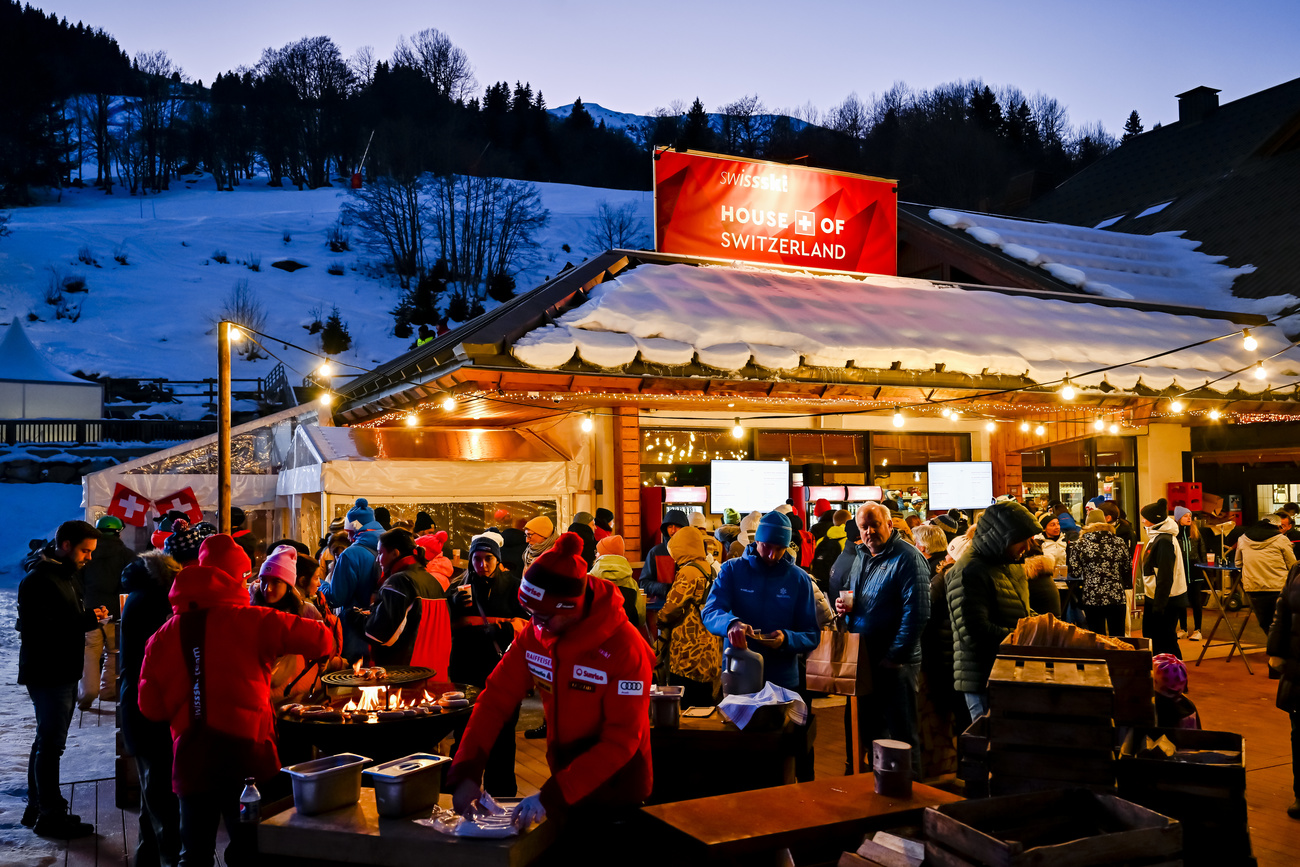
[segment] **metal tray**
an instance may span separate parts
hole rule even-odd
[[[343,753],[293,765],[282,769],[291,777],[294,802],[298,812],[304,815],[313,815],[337,809],[357,803],[360,797],[361,770],[371,759],[355,754]]]
[[[448,757],[425,753],[417,753],[399,759],[378,765],[364,772],[365,781],[375,789],[377,810],[380,817],[397,818],[417,811],[431,809],[438,801],[444,768],[452,760]]]

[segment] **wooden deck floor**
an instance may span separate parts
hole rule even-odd
[[[1288,718],[1273,706],[1277,682],[1267,679],[1265,656],[1260,652],[1252,652],[1250,658],[1256,674],[1249,676],[1239,659],[1224,662],[1222,649],[1198,667],[1193,663],[1201,648],[1197,642],[1182,641],[1183,654],[1189,665],[1189,695],[1198,706],[1204,728],[1241,733],[1246,739],[1248,809],[1253,846],[1260,867],[1293,867],[1300,851],[1300,822],[1287,818],[1285,808],[1293,801]],[[74,810],[97,826],[98,836],[63,845],[61,862],[66,867],[128,865],[136,841],[138,813],[114,808],[113,780],[81,782],[65,788]],[[844,764],[842,706],[817,707],[816,774],[820,777],[841,775]],[[518,738],[517,771],[520,797],[535,793],[549,776],[545,758],[545,740],[525,740],[521,728]],[[1247,627],[1244,644],[1260,646],[1264,636],[1253,622]],[[93,719],[87,714],[80,723],[112,724],[113,716],[101,713]],[[1207,610],[1204,631],[1208,632],[1214,613]],[[224,831],[217,851],[224,847]]]

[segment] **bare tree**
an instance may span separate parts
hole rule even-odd
[[[425,267],[425,244],[433,214],[426,195],[427,183],[419,177],[395,178],[391,176],[380,176],[370,180],[359,190],[353,190],[344,206],[344,213],[348,221],[359,226],[368,245],[386,252],[393,269],[401,278],[403,287]]]
[[[614,205],[606,199],[598,202],[596,213],[589,219],[585,241],[588,252],[593,255],[609,249],[629,249],[644,248],[647,243],[647,227],[641,216],[636,202],[627,202],[622,205]]]
[[[528,264],[537,246],[535,235],[549,223],[549,211],[543,207],[537,187],[530,183],[464,175],[438,176],[431,185],[434,199],[434,234],[439,242],[440,258],[445,259],[450,273],[464,295],[482,300],[487,282],[497,276],[512,276]]]
[[[399,38],[393,57],[393,63],[417,70],[431,82],[439,94],[453,101],[465,99],[477,91],[478,84],[467,54],[453,43],[448,35],[435,28],[428,28],[418,32],[408,41],[404,36]]]
[[[182,105],[178,86],[185,80],[183,71],[169,57],[166,52],[161,50],[152,52],[138,52],[133,59],[136,69],[143,74],[142,95],[133,101],[129,109],[137,114],[138,134],[143,138],[144,162],[141,184],[156,191],[168,189],[170,179],[176,168],[179,116]]]
[[[376,65],[375,52],[372,46],[367,45],[359,47],[347,61],[347,65],[355,81],[359,87],[364,87],[372,81]]]
[[[303,168],[297,182],[316,188],[328,185],[330,152],[332,144],[334,117],[344,98],[353,88],[354,79],[337,46],[328,36],[305,38],[278,49],[265,49],[257,67],[258,75],[265,78],[279,78],[292,87],[301,104],[295,118],[301,132]]]
[[[771,119],[766,107],[757,94],[745,96],[717,109],[722,118],[721,135],[728,149],[735,153],[751,156],[759,154],[763,149],[770,131]]]
[[[1067,109],[1055,99],[1040,92],[1030,98],[1029,105],[1044,146],[1053,149],[1063,149],[1069,134],[1069,119]]]
[[[825,118],[825,126],[835,131],[856,139],[864,138],[870,128],[871,114],[869,107],[859,98],[856,92],[851,92],[842,102],[828,111]]]

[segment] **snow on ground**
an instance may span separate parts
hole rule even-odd
[[[82,491],[80,484],[39,483],[35,484],[0,484],[0,589],[15,588],[22,576],[20,562],[29,550],[28,541],[35,538],[52,539],[60,522],[81,519],[84,515],[81,505]],[[0,625],[0,642],[12,628]]]
[[[1157,359],[1082,378],[1082,372],[1230,333],[1236,328],[1227,321],[957,288],[921,280],[876,276],[860,279],[792,274],[752,268],[644,264],[596,287],[589,301],[518,340],[511,351],[522,363],[539,368],[556,368],[576,354],[601,368],[616,369],[637,359],[665,365],[688,364],[693,353],[703,365],[727,371],[741,371],[749,362],[773,370],[788,370],[800,365],[886,369],[898,361],[904,370],[926,370],[943,363],[951,373],[1023,375],[1042,383],[1073,375],[1076,385],[1095,387],[1103,382],[1130,391],[1140,382],[1151,388],[1193,388],[1284,349],[1289,343],[1276,326],[1253,329],[1260,343],[1259,353],[1246,351],[1241,340],[1221,340]],[[1300,351],[1291,350],[1266,364],[1263,381],[1246,371],[1212,386],[1226,392],[1238,383],[1251,392],[1289,382],[1300,376]]]
[[[603,121],[608,129],[621,130],[635,140],[639,140],[645,128],[656,119],[654,115],[641,115],[609,109],[595,103],[584,103],[583,105],[597,126]],[[786,117],[795,131],[802,130],[808,123],[797,118],[774,114],[764,114],[755,116],[755,121],[760,127],[772,124],[779,117]],[[547,110],[549,114],[560,120],[567,119],[572,113],[573,103]],[[718,113],[709,113],[709,126],[716,132],[722,131],[724,115]]]
[[[1262,299],[1242,299],[1231,294],[1235,277],[1255,271],[1252,265],[1234,268],[1222,264],[1223,257],[1198,252],[1200,242],[1172,232],[1144,235],[1050,223],[1037,222],[936,208],[929,211],[929,217],[942,225],[964,231],[978,242],[1001,250],[1004,255],[1041,268],[1060,280],[1092,295],[1271,315],[1300,302],[1295,296],[1279,296]]]
[[[401,289],[377,267],[382,256],[365,248],[356,228],[351,231],[352,252],[330,253],[325,239],[349,193],[339,186],[311,191],[268,188],[263,178],[246,181],[233,192],[217,192],[209,175],[173,182],[171,191],[143,198],[117,193],[111,197],[91,188],[64,190],[59,201],[11,211],[10,236],[0,239],[0,324],[19,316],[33,342],[60,368],[120,377],[205,378],[215,376],[215,330],[212,324],[235,285],[243,279],[268,310],[266,333],[317,350],[320,342],[302,327],[318,312],[323,320],[336,304],[353,337],[354,348],[339,359],[368,369],[406,351],[412,342],[393,337],[390,310],[397,304]],[[538,184],[544,206],[551,211],[551,224],[539,234],[537,260],[517,277],[519,292],[598,251],[587,249],[585,235],[599,201],[636,204],[650,234],[652,194],[555,184]],[[88,291],[65,296],[82,311],[79,321],[58,320],[44,298],[51,281],[83,277]],[[272,341],[267,348],[288,361],[290,382],[296,384],[315,366],[308,357]],[[234,377],[264,377],[277,362],[268,358],[251,362],[235,358]],[[288,259],[308,266],[290,273],[271,265]],[[77,261],[84,247],[96,264]],[[115,252],[125,253],[125,266],[114,260]],[[342,275],[328,274],[330,266],[342,266]],[[256,273],[245,264],[260,260]],[[26,321],[31,312],[42,321]],[[229,264],[215,261],[223,253]]]

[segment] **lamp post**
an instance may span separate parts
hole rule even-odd
[[[222,320],[218,327],[218,526],[220,533],[230,533],[231,497],[231,339],[238,339],[240,333],[233,323]]]

